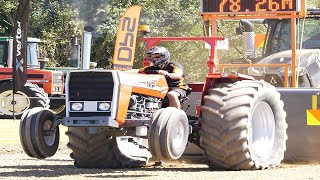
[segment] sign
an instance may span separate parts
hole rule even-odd
[[[318,101],[317,96],[319,95],[312,95],[312,109],[306,111],[307,119],[307,125],[310,126],[319,126],[320,124],[320,110],[318,110],[317,105],[318,105]]]
[[[289,12],[301,12],[302,10],[302,0],[201,0],[201,13],[222,14],[220,13],[234,14],[255,13],[255,12],[266,13]]]
[[[13,35],[14,39],[13,44],[13,72],[12,70],[13,78],[13,91],[14,93],[21,89],[23,87],[27,80],[27,70],[26,66],[27,62],[26,58],[27,48],[27,32],[28,20],[30,8],[30,1],[28,0],[20,0],[19,3],[17,10],[16,15],[13,31]]]
[[[128,8],[122,17],[119,25],[116,40],[114,53],[113,60],[113,69],[120,70],[128,70],[132,69],[134,60],[137,33],[138,29],[138,25],[140,16],[140,12],[142,8],[142,7],[138,5],[135,5]]]

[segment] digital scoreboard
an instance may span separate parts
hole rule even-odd
[[[218,14],[235,14],[258,13],[269,13],[290,12],[301,12],[302,10],[302,2],[300,2],[304,0],[201,0],[201,13]]]

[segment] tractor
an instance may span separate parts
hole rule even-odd
[[[312,102],[313,96],[319,94],[320,73],[320,52],[319,35],[320,31],[318,27],[320,15],[320,8],[307,8],[304,17],[298,17],[295,22],[288,18],[279,18],[260,20],[265,18],[263,15],[259,21],[266,25],[266,30],[263,49],[260,57],[255,57],[250,54],[245,58],[231,60],[231,64],[220,64],[220,72],[230,72],[230,70],[238,68],[238,72],[244,73],[253,77],[259,80],[263,80],[275,86],[285,104],[284,108],[287,114],[287,120],[288,126],[287,133],[288,135],[287,148],[284,160],[289,161],[295,160],[296,161],[319,161],[320,157],[318,151],[320,144],[316,137],[320,135],[317,127],[307,126],[307,115],[306,111],[312,109]],[[238,19],[242,30],[241,33],[245,42],[254,42],[254,29],[255,25],[258,21],[255,19],[249,19],[254,16],[252,15],[244,19]],[[253,43],[250,45],[244,45],[244,47],[252,47],[244,50],[248,52],[255,52]],[[294,41],[292,29],[296,29],[296,35],[297,41]],[[200,94],[196,96],[191,98],[199,98]],[[201,153],[200,149],[194,153]],[[252,36],[247,37],[251,32]],[[249,64],[250,60],[253,63]]]
[[[64,80],[63,73],[58,71],[44,70],[45,65],[44,65],[47,60],[46,58],[39,58],[39,49],[38,44],[41,40],[34,38],[28,38],[28,42],[27,51],[28,54],[27,59],[27,82],[22,89],[15,94],[14,100],[13,101],[12,80],[12,62],[13,42],[13,38],[9,37],[0,37],[0,110],[1,118],[13,118],[13,113],[18,118],[28,109],[35,107],[41,107],[45,108],[49,107],[49,101],[50,103],[51,109],[58,113],[61,105],[55,104],[55,99],[50,102],[49,98],[54,97],[59,97],[63,94],[64,88]]]
[[[207,164],[211,169],[228,170],[242,170],[265,169],[279,166],[284,157],[286,148],[287,132],[286,113],[284,109],[284,103],[280,98],[280,94],[273,85],[262,80],[255,80],[253,77],[232,72],[228,73],[219,73],[214,65],[216,41],[225,39],[224,37],[144,37],[140,40],[146,42],[148,50],[161,41],[204,41],[211,46],[210,55],[208,65],[209,72],[206,77],[204,83],[189,84],[191,92],[190,97],[194,93],[201,94],[200,98],[187,105],[196,110],[196,115],[187,114],[186,110],[165,106],[166,94],[170,80],[161,75],[155,74],[139,74],[135,71],[105,70],[91,69],[87,70],[71,71],[67,74],[65,86],[66,98],[66,117],[60,118],[54,114],[51,110],[39,107],[28,110],[21,116],[20,131],[20,140],[25,153],[29,156],[40,159],[52,156],[56,153],[59,143],[59,125],[63,125],[68,127],[67,135],[69,139],[68,147],[72,150],[71,156],[74,160],[75,166],[79,168],[118,168],[137,167],[145,165],[151,157],[164,161],[175,160],[182,156],[187,146],[194,144],[204,150]],[[130,37],[135,37],[132,33],[133,26],[124,34]],[[132,47],[122,47],[123,51],[131,51]],[[188,100],[180,99],[185,106]],[[131,18],[124,18],[129,23]],[[119,42],[124,46],[129,44]],[[200,4],[205,5],[206,0]]]
[[[89,66],[93,68],[97,65],[92,62],[84,62],[80,60],[80,45],[77,44],[77,38],[72,38],[71,67],[47,67],[46,65],[47,59],[39,57],[39,45],[41,44],[41,40],[36,38],[28,38],[28,49],[27,47],[28,55],[27,59],[28,73],[28,81],[25,86],[26,86],[23,90],[15,95],[16,99],[15,101],[12,100],[12,92],[8,91],[8,90],[12,89],[12,84],[11,80],[12,76],[12,59],[13,39],[9,37],[0,37],[0,67],[2,72],[0,74],[0,88],[2,83],[7,84],[0,90],[5,93],[0,95],[0,97],[3,97],[1,103],[0,112],[2,118],[12,118],[13,108],[12,103],[15,102],[15,115],[17,118],[21,117],[22,113],[29,108],[38,107],[48,107],[60,116],[65,116],[64,81],[67,71],[74,70],[84,69],[83,65]],[[92,37],[89,31],[85,31],[83,36],[87,39]]]

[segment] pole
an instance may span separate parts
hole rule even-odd
[[[296,19],[295,17],[293,18],[292,16],[291,21],[291,36],[292,42],[291,40],[292,54],[292,68],[291,66],[292,74],[292,86],[293,88],[297,87],[296,82],[296,52],[297,52],[296,45]]]

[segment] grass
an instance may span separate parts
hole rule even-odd
[[[16,145],[20,144],[19,129],[20,121],[19,119],[15,120],[11,119],[0,119],[0,146],[3,145]],[[67,132],[67,127],[59,125],[60,133],[60,141],[63,142],[68,142],[68,138],[65,134],[66,130]]]

